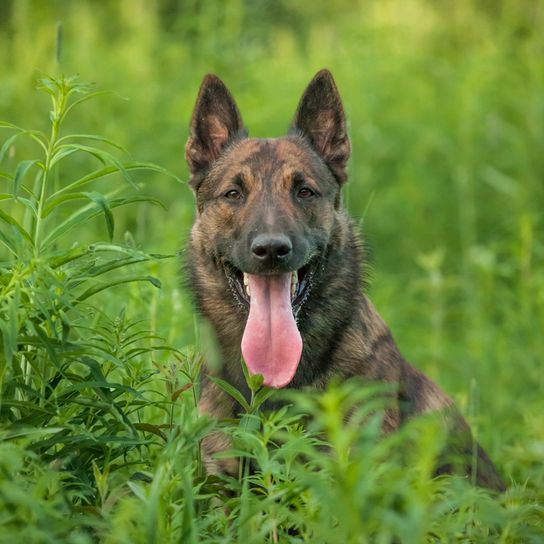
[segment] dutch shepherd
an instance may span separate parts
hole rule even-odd
[[[501,491],[506,489],[488,456],[473,440],[467,424],[440,388],[402,358],[389,330],[361,289],[364,253],[360,236],[342,204],[341,189],[347,179],[346,168],[351,149],[342,102],[330,71],[322,70],[314,77],[303,94],[287,136],[273,139],[249,138],[234,99],[222,81],[212,74],[203,79],[193,114],[185,154],[191,173],[190,184],[196,195],[197,212],[186,254],[189,281],[199,311],[213,325],[221,354],[220,376],[245,394],[249,394],[241,365],[242,355],[251,374],[262,374],[265,386],[324,389],[332,377],[344,379],[355,376],[394,384],[394,403],[386,412],[383,425],[385,433],[397,429],[407,418],[429,411],[441,411],[449,435],[448,450],[462,460],[460,470],[474,479],[478,485]],[[231,417],[240,407],[211,381],[204,379],[200,409],[219,418]],[[225,461],[213,462],[213,453],[229,446],[217,434],[203,444],[209,470],[232,470]],[[459,466],[446,461],[437,466],[437,473],[459,471]],[[475,446],[477,462],[472,459]]]

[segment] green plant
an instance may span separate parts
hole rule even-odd
[[[4,248],[4,258],[0,265],[0,325],[2,345],[0,352],[0,420],[3,440],[17,443],[26,436],[26,456],[31,456],[35,468],[37,459],[55,471],[67,471],[65,476],[51,477],[65,483],[57,486],[58,493],[72,489],[73,504],[104,504],[107,495],[98,475],[144,463],[141,453],[162,435],[157,428],[147,424],[143,412],[151,403],[168,411],[168,404],[143,391],[155,372],[143,360],[163,351],[174,352],[151,331],[126,318],[123,310],[112,320],[91,300],[110,288],[144,281],[159,289],[160,281],[140,270],[142,265],[166,256],[145,254],[130,243],[114,244],[114,208],[142,202],[156,204],[156,200],[141,193],[141,185],[133,177],[133,171],[144,170],[168,174],[165,170],[153,164],[121,160],[102,147],[121,149],[108,139],[90,134],[62,134],[63,122],[76,107],[103,93],[93,92],[75,78],[41,79],[40,89],[50,95],[52,103],[50,135],[4,123],[0,126],[14,132],[0,149],[0,160],[21,137],[30,138],[42,154],[40,159],[26,159],[19,162],[13,175],[3,174],[10,191],[0,194],[0,199],[11,204],[10,214],[0,209],[0,242]],[[100,215],[104,217],[109,241],[84,244],[65,241],[67,234],[84,231],[91,219]],[[63,163],[88,154],[100,167],[71,181],[63,174]],[[112,174],[120,174],[126,183],[106,192],[99,191],[93,184]],[[11,504],[7,488],[0,487],[0,499]],[[17,517],[8,522],[17,526]]]

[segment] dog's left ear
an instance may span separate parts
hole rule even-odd
[[[227,146],[236,139],[247,136],[239,110],[231,94],[223,82],[216,75],[210,74],[203,79],[194,110],[190,127],[190,133],[185,148],[185,154],[192,176],[190,184],[196,190],[201,180],[212,163],[217,160]]]
[[[351,149],[349,138],[347,134],[345,115],[340,96],[331,73],[325,68],[316,74],[306,89],[299,104],[289,133],[299,133],[307,138],[315,150],[324,160],[339,183],[343,184],[347,178],[346,168]]]

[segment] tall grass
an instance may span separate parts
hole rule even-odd
[[[427,0],[299,3],[122,1],[115,3],[16,1],[0,3],[0,61],[4,67],[0,96],[0,140],[0,367],[0,541],[61,542],[392,542],[539,542],[544,532],[543,410],[544,290],[542,115],[544,107],[543,8],[534,0],[431,2]],[[253,401],[232,421],[214,422],[198,416],[195,410],[203,351],[213,361],[213,342],[207,329],[196,322],[186,294],[179,287],[177,252],[191,222],[193,196],[167,172],[185,173],[182,157],[188,119],[202,74],[214,70],[231,86],[253,136],[282,135],[305,83],[323,65],[333,70],[346,105],[354,148],[345,200],[373,246],[371,296],[390,325],[404,354],[450,392],[510,486],[504,497],[491,497],[456,478],[432,479],[430,468],[443,440],[432,418],[419,420],[385,441],[378,436],[380,406],[373,417],[350,408],[376,395],[358,382],[333,386],[323,397],[296,395],[286,398],[291,408],[267,415],[255,407],[267,392],[256,387]],[[233,438],[233,454],[245,460],[239,478],[204,476],[198,441],[219,428]],[[82,73],[82,79],[99,81],[93,88],[72,77],[43,77],[43,73]],[[63,48],[56,47],[58,20],[63,28]]]

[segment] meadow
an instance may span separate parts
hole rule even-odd
[[[537,543],[544,541],[544,4],[539,0],[339,0],[331,1],[171,0],[3,0],[0,4],[0,356],[0,542],[58,543],[275,542],[380,543]],[[323,395],[282,393],[290,407],[269,414],[258,409],[267,392],[258,389],[235,420],[215,422],[196,413],[203,360],[215,360],[211,330],[195,316],[182,276],[183,248],[195,210],[183,154],[189,119],[203,74],[216,72],[233,91],[252,137],[284,135],[306,82],[323,66],[332,70],[346,107],[353,150],[344,200],[364,234],[371,258],[366,288],[407,359],[437,382],[455,401],[503,476],[509,491],[496,497],[457,477],[433,478],[432,467],[444,439],[433,417],[416,419],[395,435],[381,438],[375,388],[356,382],[333,386]],[[233,454],[243,459],[238,478],[205,475],[199,451],[200,439],[220,427],[233,438]]]

